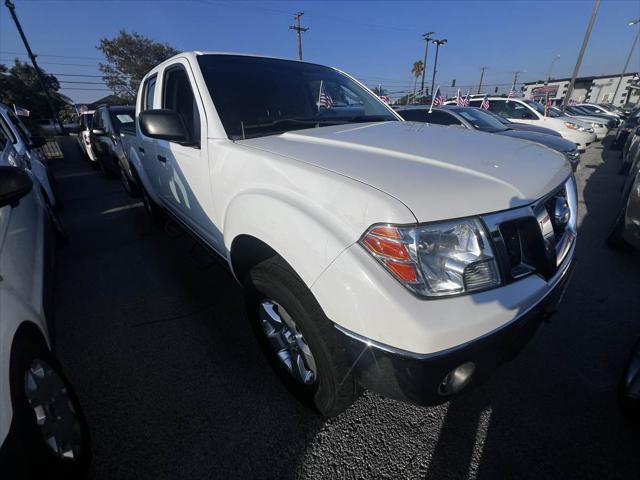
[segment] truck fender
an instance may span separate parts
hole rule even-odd
[[[358,237],[341,228],[331,213],[314,207],[310,202],[298,197],[294,200],[273,191],[254,189],[235,196],[227,207],[224,220],[224,239],[229,265],[240,283],[248,268],[246,259],[241,258],[246,255],[259,259],[264,255],[255,251],[260,244],[283,257],[309,287],[340,252],[356,241]]]

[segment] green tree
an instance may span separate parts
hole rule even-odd
[[[416,93],[417,83],[418,78],[420,78],[424,69],[424,62],[421,60],[414,62],[412,67],[411,72],[415,79],[414,82],[414,97]]]
[[[15,59],[14,65],[10,67],[0,64],[0,102],[8,106],[16,105],[25,108],[31,112],[30,118],[51,118],[52,114],[45,95],[39,82],[36,71],[32,65]],[[60,85],[56,77],[47,73],[40,68],[56,109],[59,111],[72,102],[69,98],[59,92]]]
[[[103,53],[108,63],[100,63],[99,68],[103,74],[103,78],[108,87],[117,95],[131,101],[135,99],[139,85],[143,77],[154,67],[163,61],[178,53],[176,49],[165,43],[159,43],[135,32],[129,33],[122,29],[117,36],[111,39],[105,38],[101,39],[97,49]]]

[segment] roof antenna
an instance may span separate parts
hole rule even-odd
[[[242,136],[243,140],[246,140],[245,133],[244,123],[245,122],[241,121],[241,126]]]

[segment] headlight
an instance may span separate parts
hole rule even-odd
[[[360,244],[387,270],[401,283],[412,292],[425,297],[435,297],[465,293],[492,288],[501,284],[497,263],[487,234],[481,221],[476,218],[465,219],[412,226],[379,225],[371,227],[360,240]]]
[[[605,128],[605,125],[597,123],[593,123],[590,125],[594,128],[601,128],[599,129]]]
[[[581,128],[580,126],[572,122],[564,122],[564,125],[568,128],[574,130],[580,130]]]

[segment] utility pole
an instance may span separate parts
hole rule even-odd
[[[301,18],[305,13],[301,11],[294,14],[294,22],[296,23],[288,28],[297,32],[298,54],[298,58],[301,62],[303,58],[302,51],[302,33],[307,31],[310,29],[301,26]]]
[[[40,69],[37,64],[36,57],[32,51],[19,21],[15,12],[15,6],[11,0],[5,0],[5,4],[11,15],[23,42],[35,70],[42,89],[46,97],[54,119],[56,120],[62,134],[66,133],[63,125],[58,116],[58,113],[54,105],[44,78]]]
[[[484,73],[487,68],[488,67],[485,66],[481,67],[481,74],[478,88],[477,93],[480,94],[481,92],[482,85],[483,81]]]
[[[571,97],[574,87],[576,78],[580,68],[584,54],[586,50],[592,29],[595,22],[597,12],[599,8],[601,0],[595,0],[591,16],[583,41],[575,66],[573,71],[571,80],[563,101],[561,109],[564,111],[570,97]]]
[[[425,94],[424,90],[425,78],[425,74],[427,66],[428,51],[428,47],[433,35],[436,32],[425,32],[422,36],[425,41],[425,49],[423,65],[423,69],[421,83],[421,90],[424,97]]]
[[[622,72],[618,81],[611,103],[615,105],[615,99],[619,90],[622,80],[625,74],[633,52],[634,48],[640,37],[640,29],[639,29],[632,44],[631,48]],[[633,20],[628,22],[628,26],[633,26],[640,23],[640,19],[636,19],[638,20]]]

